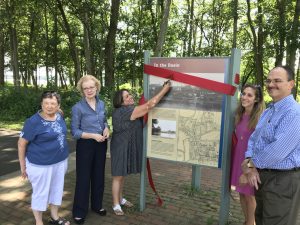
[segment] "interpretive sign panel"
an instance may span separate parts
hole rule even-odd
[[[179,82],[172,81],[172,89],[148,115],[147,156],[156,158],[202,165],[217,167],[219,158],[221,123],[223,95],[222,94]],[[224,82],[225,73],[229,58],[150,58],[150,65],[163,68],[190,75],[220,82]],[[162,83],[166,80],[155,76],[149,76],[149,98],[153,97],[161,88]]]

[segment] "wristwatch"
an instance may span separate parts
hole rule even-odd
[[[253,163],[251,158],[248,158],[247,167],[250,168],[254,168],[255,167],[254,163]]]

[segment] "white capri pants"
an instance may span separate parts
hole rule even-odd
[[[38,165],[30,163],[26,157],[26,171],[30,182],[32,186],[32,197],[31,206],[32,210],[42,211],[46,211],[49,204],[60,206],[62,202],[63,191],[64,185],[64,177],[67,170],[68,164],[68,158],[58,163],[51,165]]]

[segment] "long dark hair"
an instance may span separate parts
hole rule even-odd
[[[250,114],[250,119],[248,124],[248,128],[250,129],[254,129],[257,124],[260,117],[265,108],[265,104],[263,98],[262,89],[260,85],[245,84],[242,89],[241,92],[242,93],[245,89],[249,87],[255,91],[255,102],[252,110]],[[241,99],[239,100],[238,106],[236,110],[235,117],[235,125],[236,125],[240,122],[243,115],[245,111],[245,108],[242,106]]]

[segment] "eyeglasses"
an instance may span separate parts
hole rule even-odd
[[[94,90],[96,87],[94,86],[92,87],[87,87],[83,88],[83,92],[84,91]]]
[[[270,80],[272,79],[267,79],[266,81],[265,79],[265,84],[268,85],[272,83],[277,84],[284,82],[284,81],[280,79],[276,79]]]

